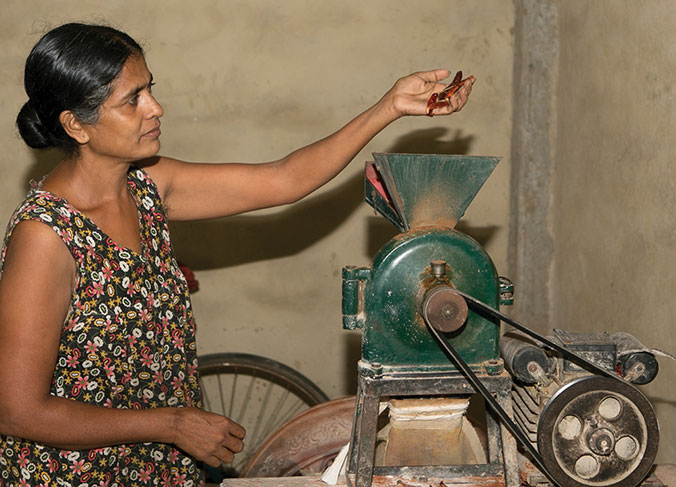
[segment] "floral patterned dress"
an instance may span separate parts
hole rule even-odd
[[[157,188],[144,171],[132,167],[128,174],[128,188],[137,203],[142,247],[140,254],[117,245],[89,219],[63,199],[42,190],[36,184],[10,220],[2,252],[3,264],[8,240],[16,224],[27,219],[48,224],[60,237],[76,262],[77,274],[69,310],[63,324],[58,356],[51,386],[52,395],[110,408],[142,408],[199,406],[200,399],[198,383],[194,321],[186,282],[172,253],[167,220]],[[0,487],[19,486],[195,486],[201,484],[201,474],[194,460],[171,445],[155,443],[131,444],[80,451],[61,450],[19,438],[0,435]]]

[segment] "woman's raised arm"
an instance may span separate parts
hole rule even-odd
[[[444,86],[441,81],[449,76],[447,69],[415,73],[400,79],[377,103],[331,135],[296,151],[277,161],[258,164],[211,164],[187,163],[163,157],[144,167],[159,186],[170,220],[190,220],[220,217],[295,202],[320,187],[338,174],[372,138],[393,121],[405,115],[425,115],[428,100],[431,94],[442,90]],[[466,103],[474,81],[472,76],[448,101],[448,106],[436,109],[434,115],[447,115],[461,109]]]

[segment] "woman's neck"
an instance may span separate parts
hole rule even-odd
[[[130,163],[108,163],[98,160],[89,160],[82,158],[66,158],[59,163],[46,177],[42,184],[42,189],[64,198],[72,205],[79,209],[84,211],[102,206],[111,203],[127,200],[129,196],[127,189],[127,174]]]

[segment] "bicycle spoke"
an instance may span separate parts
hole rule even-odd
[[[293,417],[301,411],[306,408],[306,404],[298,399],[295,403],[291,403],[286,412],[282,417],[285,421]],[[281,425],[275,425],[275,428],[279,426]]]
[[[235,420],[236,422],[241,424],[243,422],[242,419],[246,413],[249,402],[250,401],[254,384],[257,378],[255,373],[251,375],[251,377],[242,404],[239,415]]]
[[[212,410],[209,398],[209,394],[207,393],[207,389],[204,382],[202,378],[200,377],[199,381],[203,404],[203,408],[210,411]]]
[[[258,412],[252,434],[252,444],[257,447],[261,442],[258,437],[260,426],[263,420],[264,415],[267,409],[267,405],[269,401],[272,390],[274,386],[272,383],[267,383],[266,388],[265,395],[261,404],[261,407]],[[267,427],[262,431],[270,431]],[[273,411],[273,417],[276,413]]]
[[[285,389],[282,394],[280,399],[278,400],[273,414],[269,417],[264,431],[273,431],[277,423],[277,419],[280,415],[279,413],[282,411],[282,407],[286,400],[289,395],[289,391]],[[280,423],[285,422],[288,417],[288,413],[283,415],[282,414]]]
[[[232,417],[234,406],[234,401],[236,394],[235,395],[237,384],[238,378],[239,376],[237,367],[235,368],[233,374],[233,381],[231,389],[229,404],[227,414],[223,413],[229,418],[233,418]],[[219,382],[222,374],[218,374]]]
[[[280,427],[287,421],[293,418],[301,412],[308,409],[306,404],[301,401],[297,401],[295,406],[289,409],[286,415],[282,417],[281,421],[271,427],[272,431],[276,430]]]
[[[225,404],[223,391],[222,380],[221,375],[217,375],[216,377],[217,379],[218,389],[220,400],[220,404],[224,411],[225,408]]]
[[[236,455],[235,458],[231,464],[234,469],[238,472],[242,472],[246,466],[249,462],[252,453],[248,453],[244,451]]]

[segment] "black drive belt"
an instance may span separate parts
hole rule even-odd
[[[529,453],[534,463],[553,485],[558,485],[548,472],[539,453],[522,431],[513,421],[496,400],[485,387],[480,380],[443,334],[436,329],[425,319],[428,328],[439,344],[451,358],[456,365],[500,418],[506,427]],[[560,353],[567,359],[599,375],[624,382],[620,377],[605,370],[581,356],[550,340],[529,329],[506,315],[482,302],[454,288],[454,291],[464,299],[470,308],[482,315],[502,321],[537,340],[546,346]]]

